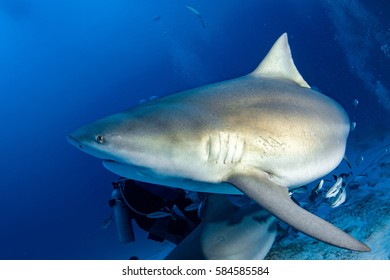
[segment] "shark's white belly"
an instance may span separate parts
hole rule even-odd
[[[168,176],[158,175],[147,170],[132,166],[112,161],[104,161],[103,164],[105,168],[114,173],[118,175],[126,178],[153,184],[161,185],[175,188],[179,188],[190,191],[201,192],[213,193],[228,194],[242,194],[242,192],[232,185],[228,183],[210,183],[192,180],[184,178]]]

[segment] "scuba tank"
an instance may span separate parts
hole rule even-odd
[[[135,241],[135,237],[130,216],[127,207],[123,201],[121,194],[118,188],[115,188],[112,193],[111,197],[112,201],[113,213],[116,225],[117,230],[118,238],[121,243],[127,243]]]

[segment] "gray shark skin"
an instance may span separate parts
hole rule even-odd
[[[83,151],[103,160],[105,167],[118,175],[137,180],[195,191],[230,194],[244,193],[274,215],[305,234],[332,245],[358,251],[370,251],[368,247],[336,227],[301,208],[289,199],[288,190],[313,181],[325,175],[337,167],[344,155],[349,128],[349,118],[341,106],[333,100],[318,92],[311,90],[294,65],[287,38],[287,34],[283,34],[276,42],[259,66],[251,73],[245,76],[185,91],[145,103],[120,113],[109,116],[74,131],[67,137],[70,142]]]
[[[235,206],[227,199],[225,195],[217,194],[211,194],[208,196],[205,213],[205,217],[197,228],[178,245],[165,259],[171,259],[204,260],[209,259],[220,260],[224,259],[241,260],[255,259],[260,260],[264,258],[271,248],[277,234],[277,219],[257,204],[248,205],[240,208]]]

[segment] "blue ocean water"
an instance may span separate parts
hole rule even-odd
[[[345,108],[356,127],[349,137],[347,155],[355,163],[361,155],[373,159],[362,172],[370,171],[360,188],[349,191],[346,204],[335,209],[320,207],[313,210],[336,214],[340,217],[351,208],[357,207],[353,197],[370,197],[379,193],[382,199],[389,194],[390,166],[387,152],[390,130],[390,6],[386,1],[339,0],[331,1],[254,0],[238,1],[173,0],[169,1],[92,0],[0,0],[0,99],[2,126],[0,152],[1,156],[0,219],[0,259],[126,259],[134,255],[144,258],[158,258],[160,246],[146,240],[143,232],[137,231],[137,242],[125,245],[118,243],[114,225],[104,230],[100,228],[101,219],[111,214],[107,201],[112,191],[111,183],[118,177],[105,169],[100,161],[77,150],[67,142],[65,136],[74,129],[107,115],[126,109],[151,96],[162,96],[186,89],[247,74],[257,66],[274,42],[282,33],[287,32],[295,63],[306,81],[337,101]],[[374,258],[390,258],[390,246],[385,234],[377,246],[383,248]],[[388,231],[389,214],[385,211],[380,218],[384,225],[375,232],[380,235],[382,228]],[[275,246],[295,244],[294,238],[286,238]],[[185,6],[193,6],[201,15],[201,19]],[[362,221],[373,218],[362,210]]]

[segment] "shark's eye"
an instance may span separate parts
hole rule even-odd
[[[96,137],[96,141],[101,144],[105,143],[104,142],[104,136],[102,135],[97,135]]]

